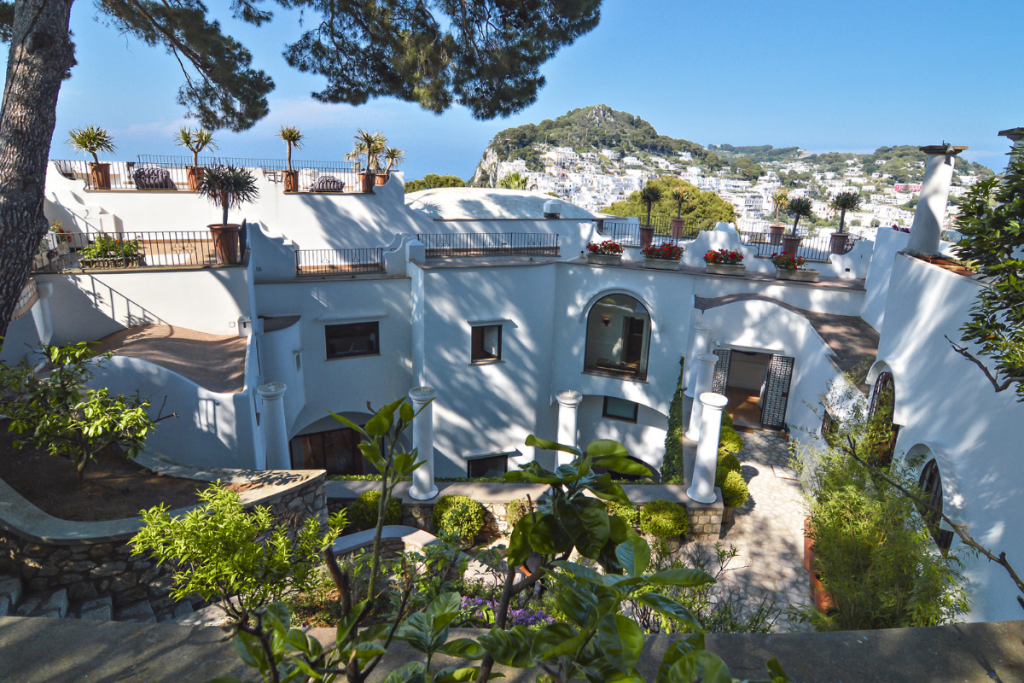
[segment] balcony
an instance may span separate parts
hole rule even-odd
[[[383,248],[359,248],[355,249],[333,249],[301,250],[295,251],[295,269],[297,277],[341,275],[372,274],[386,272]]]
[[[459,233],[457,234],[421,234],[417,237],[426,247],[426,258],[450,258],[517,255],[530,256],[549,256],[556,257],[560,255],[558,234],[544,233]]]

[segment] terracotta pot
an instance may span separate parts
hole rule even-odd
[[[668,259],[649,258],[645,257],[644,260],[644,268],[664,270],[678,270],[680,263],[679,259],[672,260]]]
[[[89,173],[91,189],[109,190],[111,185],[110,180],[110,163],[89,163]]]
[[[836,254],[842,254],[847,253],[847,246],[849,235],[848,233],[837,233],[831,233],[830,244],[830,252]]]
[[[377,174],[365,172],[359,172],[358,176],[361,188],[361,192],[366,193],[374,193],[375,178]]]
[[[812,572],[810,582],[810,592],[813,603],[818,610],[825,613],[832,609],[833,605],[832,596],[823,588],[819,574]]]
[[[588,254],[587,259],[588,263],[591,263],[605,265],[621,265],[622,259],[622,254]]]
[[[375,174],[375,186],[382,186],[386,184],[389,178],[389,174]]]
[[[196,192],[199,188],[199,181],[204,171],[204,167],[200,166],[186,168],[188,186],[190,191]]]
[[[820,272],[808,269],[785,270],[777,268],[775,278],[782,280],[788,280],[802,282],[819,282]]]
[[[813,553],[813,539],[808,536],[808,532],[810,531],[809,518],[805,518],[803,523],[804,529],[804,553],[803,562],[805,570],[810,571],[811,567],[811,561]]]
[[[798,251],[802,240],[801,236],[786,235],[782,237],[782,251],[788,253],[795,255],[798,255]]]
[[[706,262],[705,267],[705,272],[711,274],[740,276],[742,277],[745,271],[745,266],[742,264],[731,264],[709,263]]]
[[[640,242],[640,248],[642,249],[651,245],[655,231],[655,227],[639,226]]]
[[[213,224],[208,226],[212,236],[219,265],[220,264],[234,264],[238,262],[239,250],[240,224]]]
[[[298,171],[283,171],[284,189],[285,192],[298,192]]]
[[[684,232],[686,223],[686,219],[680,219],[671,219],[671,237],[676,240],[680,239],[684,236]]]
[[[778,224],[769,225],[770,240],[770,244],[777,245],[781,243],[781,239],[786,228],[786,226]]]

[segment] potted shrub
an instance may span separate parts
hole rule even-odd
[[[640,247],[645,248],[651,245],[654,233],[654,227],[651,226],[651,215],[653,204],[658,202],[661,198],[661,190],[656,186],[649,183],[639,192],[641,201],[646,205],[646,221],[645,225],[640,227]]]
[[[386,144],[384,136],[378,132],[370,132],[360,128],[354,137],[355,143],[353,151],[348,155],[349,159],[355,161],[357,174],[360,180],[361,192],[366,193],[373,193],[373,188],[376,183],[376,172],[379,168],[380,162],[380,156]],[[366,168],[362,171],[361,160],[365,156],[366,161]]]
[[[791,234],[782,237],[783,251],[792,254],[797,254],[800,244],[802,238],[797,235],[797,228],[800,218],[805,217],[810,217],[812,214],[812,204],[811,199],[804,197],[799,197],[788,201],[788,209],[795,217]]]
[[[779,218],[780,212],[786,210],[788,203],[788,191],[784,188],[779,188],[773,195],[771,199],[772,204],[775,211],[775,223],[769,226],[771,244],[780,244],[782,236],[785,230],[785,225],[779,222]]]
[[[386,167],[384,173],[377,176],[377,185],[384,185],[390,177],[390,173],[393,168],[397,168],[404,160],[404,150],[388,147],[383,150],[383,157],[386,162]]]
[[[642,252],[644,256],[644,267],[649,268],[665,270],[677,270],[679,266],[680,260],[685,248],[677,246],[670,242],[665,242],[659,245],[649,245],[643,248]]]
[[[670,197],[677,206],[677,217],[671,220],[671,237],[676,240],[681,239],[684,235],[686,220],[681,218],[681,210],[683,205],[689,197],[689,190],[685,187],[674,187],[670,193]]]
[[[746,267],[742,263],[744,256],[742,253],[722,248],[718,250],[710,250],[704,255],[705,269],[706,273],[722,275],[735,275],[742,276]]]
[[[290,126],[286,127],[282,126],[279,131],[278,137],[286,142],[287,149],[286,156],[286,164],[287,168],[284,172],[284,192],[298,192],[298,172],[293,170],[292,165],[292,148],[301,148],[301,141],[304,136],[297,128]]]
[[[806,259],[788,252],[784,252],[780,254],[773,254],[772,259],[773,263],[776,267],[776,279],[780,279],[809,282],[818,282],[820,275],[818,271],[810,270],[805,267]]]
[[[621,265],[623,251],[623,247],[619,244],[609,240],[601,243],[596,243],[592,242],[587,245],[587,262],[608,265]]]
[[[84,268],[92,267],[99,268],[137,267],[146,263],[140,252],[140,245],[138,240],[125,240],[119,237],[114,237],[102,232],[97,235],[95,240],[79,252],[79,264]]]
[[[851,191],[838,194],[832,201],[832,208],[840,212],[840,224],[838,232],[832,233],[830,241],[830,249],[831,253],[841,254],[846,253],[847,249],[848,235],[844,231],[845,215],[847,211],[855,211],[860,207],[861,201],[861,195],[857,192]]]
[[[212,133],[201,128],[195,131],[183,126],[174,138],[175,144],[186,148],[193,153],[193,165],[186,169],[189,191],[198,191],[199,182],[202,174],[202,169],[199,165],[198,158],[199,153],[207,148],[218,149],[213,140]]]
[[[113,139],[106,130],[98,127],[90,126],[83,129],[71,129],[67,143],[73,150],[92,155],[93,161],[89,163],[89,179],[90,189],[99,189],[106,190],[110,189],[110,163],[99,163],[98,156],[99,152],[113,153],[117,147],[113,143]]]
[[[206,197],[216,206],[221,207],[223,219],[221,224],[212,224],[208,226],[214,241],[218,264],[238,263],[239,251],[239,224],[230,224],[228,220],[230,208],[235,208],[257,199],[259,195],[255,177],[250,171],[228,165],[205,169],[198,189],[200,196]]]

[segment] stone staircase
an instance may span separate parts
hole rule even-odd
[[[121,607],[115,608],[110,596],[80,601],[70,601],[67,588],[29,594],[25,592],[25,585],[20,577],[0,575],[0,616],[36,617],[61,619],[65,618],[98,621],[117,621],[137,623],[156,623],[160,621],[171,621],[186,617],[194,611],[188,600],[177,603],[172,611],[163,615],[159,620],[150,602],[145,600]]]

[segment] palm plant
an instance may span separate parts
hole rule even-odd
[[[184,147],[190,150],[193,154],[193,168],[198,167],[198,156],[200,152],[207,148],[214,149],[219,149],[214,142],[212,133],[202,128],[192,131],[190,128],[182,127],[173,139],[176,145]]]
[[[683,205],[689,197],[689,190],[684,187],[674,187],[670,192],[670,197],[677,206],[677,219],[681,219],[681,210]]]
[[[405,151],[393,147],[389,147],[383,150],[383,156],[387,163],[385,173],[390,173],[391,170],[401,165],[404,160]]]
[[[795,217],[791,235],[796,236],[797,232],[797,226],[801,217],[809,217],[813,214],[812,209],[812,202],[809,198],[803,197],[798,197],[788,201],[788,209]]]
[[[93,126],[89,126],[82,129],[73,129],[69,131],[68,145],[77,151],[84,153],[92,154],[94,164],[99,164],[98,153],[103,152],[111,153],[115,151],[116,147],[113,142],[113,138],[105,129]]]
[[[639,193],[641,201],[646,205],[647,215],[646,225],[650,226],[650,220],[653,205],[661,199],[662,194],[660,188],[652,184],[648,183]]]
[[[287,169],[289,173],[293,171],[291,162],[292,158],[292,151],[293,147],[297,149],[301,148],[301,142],[305,136],[298,129],[292,126],[282,126],[277,134],[279,138],[286,142],[287,148]]]
[[[781,211],[786,210],[788,203],[788,190],[784,188],[779,188],[772,196],[771,201],[775,210],[775,223],[779,224],[779,215]]]
[[[252,202],[258,198],[259,194],[254,174],[245,169],[228,165],[204,169],[204,173],[198,184],[198,191],[201,196],[206,197],[216,206],[221,207],[223,214],[222,225],[228,225],[229,209],[238,207],[245,203]]]
[[[518,172],[514,172],[503,176],[499,182],[499,187],[503,189],[514,190],[528,190],[528,177],[523,175]]]
[[[855,211],[860,208],[861,197],[858,192],[851,191],[837,194],[831,204],[832,208],[840,212],[840,219],[839,234],[844,232],[845,215],[847,211]]]
[[[368,172],[376,172],[380,167],[380,157],[386,148],[387,140],[381,132],[370,132],[364,129],[359,129],[354,137],[355,141],[353,152],[349,153],[348,158],[355,161],[358,169],[361,155],[366,157],[366,167]]]

